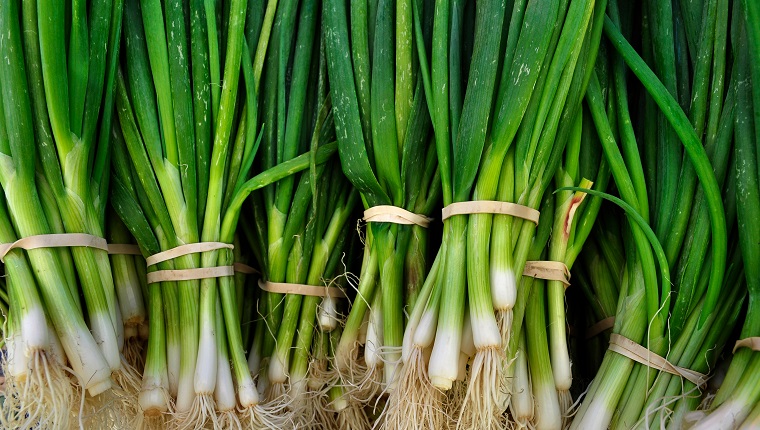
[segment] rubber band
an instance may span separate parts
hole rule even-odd
[[[308,296],[321,297],[344,298],[346,297],[345,292],[339,288],[335,287],[319,286],[315,286],[303,284],[283,283],[264,281],[259,280],[259,286],[262,290],[273,293],[288,294],[295,294]]]
[[[732,353],[735,353],[737,349],[744,347],[748,348],[754,351],[760,351],[760,337],[750,337],[738,340],[737,341],[733,349]]]
[[[598,335],[606,330],[614,327],[615,320],[614,316],[603,319],[594,324],[587,329],[585,333],[585,339],[590,339]]]
[[[237,262],[233,264],[234,272],[244,274],[260,274],[260,272],[256,269],[246,264]]]
[[[561,262],[551,261],[527,261],[522,275],[540,279],[558,281],[564,284],[566,290],[570,285],[570,274],[569,270],[565,264]]]
[[[234,274],[234,266],[222,266],[203,268],[163,270],[154,271],[147,274],[147,283],[150,284],[159,282],[176,281],[194,280],[233,276]],[[152,266],[156,264],[190,254],[217,250],[220,249],[234,249],[234,245],[218,242],[199,242],[195,243],[186,244],[149,256],[146,260],[147,266]]]
[[[59,234],[48,234],[28,236],[11,243],[0,244],[0,261],[4,262],[4,258],[11,250],[16,249],[32,250],[42,248],[67,247],[85,247],[99,249],[104,251],[108,251],[108,246],[105,238],[83,233],[63,233]]]
[[[147,265],[151,266],[159,263],[190,254],[217,250],[222,249],[234,249],[234,245],[218,242],[199,242],[197,243],[193,243],[181,245],[171,249],[163,251],[148,257],[146,260]]]
[[[521,218],[532,222],[538,226],[540,213],[538,210],[519,204],[507,202],[482,200],[478,201],[457,202],[450,204],[442,209],[442,221],[455,215],[478,214],[493,214],[508,215]]]
[[[107,244],[108,250],[108,255],[138,255],[142,256],[139,246],[134,244]]]
[[[417,225],[424,228],[427,228],[433,219],[429,217],[411,212],[399,207],[387,205],[378,205],[370,208],[364,211],[364,221],[369,222],[384,222],[407,225]]]
[[[169,270],[161,270],[147,273],[147,283],[150,284],[161,282],[195,280],[213,278],[232,276],[234,275],[234,270],[233,266],[218,266],[216,267]]]
[[[688,380],[698,386],[704,385],[710,377],[695,371],[677,366],[671,363],[666,359],[635,342],[621,335],[613,333],[610,338],[610,343],[609,350],[616,352],[633,360],[652,368],[676,375]]]

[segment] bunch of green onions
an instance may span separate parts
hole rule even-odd
[[[121,2],[98,1],[73,3],[69,11],[59,2],[9,2],[0,7],[0,25],[5,36],[0,49],[4,58],[1,78],[3,109],[0,143],[3,161],[1,180],[7,206],[3,243],[24,237],[57,233],[83,233],[102,238],[105,233],[105,211],[109,176],[109,142],[113,100],[113,85],[120,44]],[[25,252],[12,251],[15,268],[5,268],[20,280],[11,281],[11,326],[15,328],[10,367],[18,371],[10,385],[5,418],[20,419],[30,425],[65,425],[73,409],[80,409],[72,403],[74,389],[86,389],[91,396],[106,392],[115,385],[128,395],[136,391],[137,375],[122,356],[124,330],[108,256],[105,250],[79,246],[69,249],[40,248]],[[105,420],[118,420],[123,408],[114,404]],[[64,373],[65,365],[73,369],[74,383]],[[87,403],[102,401],[88,396]],[[91,19],[84,19],[87,10]]]
[[[755,337],[760,334],[758,323],[758,245],[752,241],[760,226],[757,210],[760,203],[760,192],[758,186],[758,144],[760,136],[760,69],[757,62],[760,43],[760,30],[759,26],[760,8],[756,2],[743,1],[734,3],[735,40],[734,49],[738,52],[749,52],[749,55],[737,55],[734,67],[736,71],[736,112],[734,133],[735,145],[735,158],[736,198],[739,244],[743,261],[748,293],[748,306],[739,339]],[[757,427],[760,422],[760,394],[758,380],[759,354],[748,347],[734,348],[734,355],[722,385],[706,413],[697,413],[698,422],[692,427],[699,429],[713,428],[718,429],[739,428],[746,429]]]
[[[317,1],[307,0],[299,6],[294,2],[279,7],[274,17],[269,55],[264,63],[262,105],[264,129],[260,169],[267,170],[291,161],[300,155],[310,158],[309,169],[284,178],[254,194],[255,222],[250,241],[259,257],[265,282],[316,286],[340,286],[343,256],[352,231],[349,221],[358,203],[358,194],[345,178],[337,160],[316,166],[316,152],[335,139],[330,99],[327,92],[327,72],[320,21],[321,12]],[[337,328],[340,298],[329,295],[322,297],[295,293],[287,294],[262,291],[256,313],[265,316],[258,321],[248,358],[250,371],[259,375],[258,387],[270,402],[282,401],[298,419],[297,426],[320,426],[316,416],[323,413],[321,400],[328,385],[311,371],[318,368],[327,371],[331,332]]]
[[[95,1],[72,4],[70,22],[63,4],[52,2],[27,2],[22,9],[25,39],[24,50],[29,76],[30,96],[43,176],[57,205],[64,233],[85,233],[105,238],[106,199],[110,174],[109,151],[110,127],[112,119],[114,82],[118,61],[121,32],[122,2]],[[112,372],[121,380],[117,383],[124,389],[135,390],[137,381],[129,368],[122,369],[121,353],[124,343],[124,327],[107,252],[99,249],[74,247],[71,252],[87,308],[90,327]],[[65,35],[68,28],[69,33],[68,50]]]
[[[195,1],[186,9],[179,0],[166,5],[165,11],[159,1],[130,2],[125,5],[126,64],[117,81],[117,101],[120,129],[115,132],[114,168],[115,172],[112,200],[118,213],[147,256],[182,245],[203,242],[233,243],[242,204],[250,193],[310,166],[324,163],[336,147],[325,144],[314,152],[286,161],[247,181],[260,140],[256,138],[259,113],[257,91],[277,2],[250,7],[244,1],[234,1],[222,10],[212,3]],[[182,428],[239,426],[244,425],[278,427],[292,418],[287,414],[279,414],[284,405],[262,403],[247,362],[241,329],[240,290],[232,276],[151,283],[149,287],[150,335],[140,398],[141,418],[162,420],[168,411],[174,424]],[[149,270],[189,270],[233,265],[234,252],[228,246],[159,263]],[[256,43],[256,52],[251,55],[249,45]]]
[[[361,195],[365,210],[379,206],[394,206],[419,215],[430,215],[439,198],[441,188],[435,150],[429,135],[430,121],[415,46],[423,36],[413,26],[413,9],[417,2],[413,0],[350,1],[350,11],[342,1],[324,1],[323,15],[328,69],[340,155],[344,173]],[[410,310],[417,301],[428,269],[427,254],[427,233],[424,226],[383,222],[368,222],[364,254],[357,292],[335,352],[335,367],[350,392],[348,397],[359,402],[369,402],[384,388],[393,391],[400,376],[399,365],[406,321],[404,310]]]
[[[462,65],[449,66],[458,58],[459,48],[456,43],[463,29],[457,25],[465,8],[459,4],[437,3],[434,15],[431,68],[423,51],[423,67],[441,171],[444,205],[471,200],[494,200],[510,202],[537,209],[556,170],[576,116],[588,77],[587,64],[594,64],[603,7],[592,2],[515,2],[511,10],[499,3],[478,4],[475,9],[475,37],[466,86],[462,87]],[[535,223],[507,215],[476,214],[455,216],[444,221],[444,239],[440,249],[441,269],[431,273],[425,295],[421,295],[406,332],[405,364],[424,368],[416,373],[429,393],[427,406],[408,401],[409,410],[398,415],[414,415],[414,408],[428,407],[423,416],[440,415],[436,390],[450,390],[456,380],[466,380],[467,388],[457,414],[458,427],[491,428],[501,425],[509,400],[508,359],[517,353],[518,336],[530,291],[516,288],[535,234]],[[425,425],[436,426],[443,417],[429,419]]]
[[[144,299],[147,295],[147,284],[145,259],[140,255],[112,253],[109,248],[111,264],[118,303],[124,325],[124,344],[123,352],[124,358],[138,373],[142,372],[144,364],[142,354],[148,334],[148,316]],[[131,245],[134,239],[129,231],[114,211],[110,209],[107,215],[107,225],[106,234],[109,244]]]
[[[687,116],[666,82],[674,82],[672,42],[666,40],[673,35],[671,14],[679,15],[681,11],[667,3],[650,3],[645,16],[652,24],[645,40],[654,49],[644,54],[652,55],[663,82],[652,72],[617,30],[622,18],[631,16],[611,0],[604,31],[620,57],[609,58],[613,65],[603,77],[598,69],[587,92],[587,101],[621,198],[616,201],[624,207],[630,221],[630,236],[626,236],[626,262],[613,332],[629,338],[678,366],[704,373],[712,367],[736,320],[743,296],[741,266],[735,253],[726,271],[727,224],[733,225],[734,210],[725,211],[721,196],[726,196],[725,208],[733,208],[736,183],[732,180],[723,181],[728,170],[734,112],[736,76],[724,88],[727,2],[713,1],[704,2],[703,25],[688,34],[694,42],[694,78],[683,85],[693,84]],[[695,384],[631,360],[609,350],[573,422],[573,428],[625,428],[654,425],[680,428],[685,411],[695,408]],[[639,155],[630,119],[625,70],[622,61],[626,62],[639,78],[654,102],[649,102],[642,119],[645,139],[643,158]],[[650,175],[655,164],[658,172],[682,172],[673,182]],[[653,119],[657,114],[655,102],[671,127],[658,127]],[[615,111],[605,113],[604,88],[608,96],[616,98]],[[683,156],[673,133],[677,133],[686,150]],[[651,208],[654,220],[654,231],[647,226]],[[671,302],[671,281],[676,298]],[[706,258],[710,242],[714,251]],[[699,142],[704,134],[705,147]],[[614,119],[618,130],[611,128]],[[622,151],[615,144],[621,141]]]
[[[186,9],[180,1],[169,2],[164,9],[160,1],[129,2],[125,5],[124,20],[127,60],[118,77],[116,99],[120,127],[115,132],[113,205],[147,256],[181,245],[203,241],[232,243],[237,217],[221,226],[235,193],[243,189],[256,151],[257,105],[253,62],[244,39],[247,7],[243,1],[233,1],[223,13],[213,3],[194,1]],[[160,418],[174,406],[172,417],[179,426],[194,427],[208,422],[232,425],[237,422],[237,407],[244,409],[243,419],[259,420],[258,394],[245,364],[233,277],[182,280],[149,285],[150,335],[139,403],[143,416]],[[158,265],[161,270],[215,267],[232,258],[232,253],[213,251],[179,257]],[[268,33],[262,30],[260,55],[265,54]],[[225,17],[217,28],[217,12]],[[239,85],[241,71],[246,85]]]
[[[4,335],[1,365],[7,379],[0,428],[275,428],[430,429],[444,428],[629,429],[747,429],[760,426],[760,354],[744,342],[732,350],[734,334],[745,341],[760,339],[760,253],[756,243],[760,233],[760,5],[756,0],[647,0],[637,3],[614,0],[323,0],[73,0],[0,0],[0,245],[54,233],[140,248],[110,255],[106,246],[23,246],[1,251],[0,306]],[[732,357],[716,395],[703,392],[722,355]],[[570,281],[526,271],[527,264],[574,273]],[[580,329],[614,321],[611,329],[567,336],[570,320]],[[372,219],[377,210],[395,211],[396,221]],[[173,258],[155,258],[188,246],[195,250]],[[367,225],[353,228],[361,204]],[[442,207],[442,238],[432,221]],[[240,265],[251,259],[262,273]],[[663,369],[646,359],[666,359]]]
[[[565,292],[569,285],[559,280],[534,279],[523,276],[520,289],[531,292],[525,310],[523,336],[515,328],[511,336],[519,341],[510,347],[517,348],[514,357],[517,365],[511,366],[507,373],[515,381],[510,406],[511,416],[519,428],[564,428],[570,415],[572,402],[570,391],[573,379],[566,329]],[[575,183],[582,189],[591,188],[592,182],[585,177],[595,177],[594,188],[605,191],[609,176],[609,170],[605,161],[600,158],[600,146],[591,134],[583,132],[583,125],[590,125],[579,111],[568,137],[564,156],[555,173],[555,184],[559,189],[552,197],[554,201],[553,222],[547,219],[546,224],[550,226],[551,236],[546,250],[541,244],[547,241],[539,239],[547,233],[539,220],[539,228],[528,255],[529,259],[563,263],[567,269],[571,269],[592,230],[601,206],[601,199],[593,198],[585,205],[585,194],[582,190],[573,192],[562,187],[572,187]]]

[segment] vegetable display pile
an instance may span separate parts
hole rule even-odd
[[[760,3],[755,0],[133,0],[0,0],[0,314],[2,318],[0,428],[17,429],[579,429],[760,429]]]

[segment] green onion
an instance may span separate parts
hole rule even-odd
[[[264,133],[262,169],[277,168],[295,160],[298,156],[310,159],[309,169],[299,174],[284,177],[257,194],[254,201],[261,202],[262,218],[257,221],[261,227],[251,232],[252,240],[267,282],[333,286],[337,285],[339,262],[344,251],[345,237],[350,228],[348,222],[358,201],[358,195],[344,178],[337,161],[317,166],[316,154],[334,140],[332,107],[324,85],[327,80],[323,46],[315,36],[320,28],[318,2],[306,1],[298,12],[292,4],[278,10],[272,33],[272,53],[264,64],[264,128],[272,133]],[[259,373],[259,387],[273,403],[281,402],[283,408],[288,408],[301,425],[312,425],[310,413],[325,414],[322,405],[311,403],[318,400],[325,387],[317,381],[314,387],[309,383],[310,370],[316,363],[312,353],[320,345],[316,342],[335,328],[337,299],[294,294],[263,292],[257,313],[265,317],[257,323],[264,339],[255,339],[248,361],[254,373]]]
[[[37,145],[30,145],[35,139],[34,121],[21,38],[20,15],[18,4],[6,2],[0,14],[0,25],[5,36],[1,51],[8,59],[0,68],[0,84],[2,88],[3,120],[0,129],[0,161],[2,165],[0,177],[10,217],[15,223],[16,237],[24,237],[52,232],[45,215],[35,183],[35,166]],[[48,315],[60,339],[71,367],[79,380],[78,385],[87,389],[92,396],[101,393],[111,387],[111,363],[118,369],[120,365],[115,326],[111,319],[112,315],[101,290],[86,289],[89,299],[104,298],[96,304],[91,299],[88,314],[99,342],[109,338],[108,345],[99,344],[85,323],[82,311],[73,297],[72,291],[76,291],[76,286],[68,284],[68,277],[57,252],[46,247],[27,252]],[[102,349],[115,350],[115,363],[106,360]],[[96,267],[87,276],[92,276],[98,283],[101,275],[107,275]],[[95,254],[79,248],[79,256],[86,258]],[[31,80],[36,85],[41,85],[41,80]],[[86,169],[79,169],[80,174],[86,175]],[[38,324],[37,330],[44,330]]]
[[[137,264],[145,264],[143,258],[130,255],[111,255],[110,257],[117,297],[124,326],[125,345],[123,353],[127,362],[137,367],[140,372],[141,351],[142,347],[138,332],[140,327],[147,324],[147,314],[144,303],[142,287],[143,281],[136,267]],[[119,244],[128,244],[133,240],[130,233],[115,213],[109,213],[107,235],[110,243]]]
[[[43,172],[51,188],[67,233],[87,233],[104,238],[105,195],[107,191],[109,135],[113,86],[106,86],[112,79],[118,57],[121,22],[121,2],[96,1],[91,4],[89,21],[85,19],[86,1],[73,3],[69,22],[62,4],[42,1],[36,3],[36,8],[28,1],[23,8],[23,23],[26,35],[25,56],[32,72],[31,99],[35,120],[35,134],[39,143]],[[111,267],[106,251],[88,248],[72,248],[72,253],[87,307],[91,327],[112,371],[122,373],[117,378],[124,389],[132,383],[129,368],[122,368],[120,353],[124,343],[123,323],[119,311]],[[65,30],[70,25],[69,58],[65,57]],[[107,116],[99,118],[101,108]]]
[[[719,190],[727,169],[734,99],[730,95],[723,98],[723,74],[725,57],[725,20],[714,21],[716,16],[725,17],[727,3],[714,1],[706,3],[702,38],[697,45],[700,53],[696,61],[690,112],[691,125],[675,100],[625,41],[615,25],[620,22],[616,3],[612,1],[604,27],[611,42],[642,82],[682,141],[692,162],[683,164],[679,185],[660,181],[656,189],[656,228],[668,261],[664,263],[658,251],[659,270],[668,265],[674,274],[673,292],[678,293],[671,309],[671,282],[659,284],[650,277],[656,266],[644,259],[646,247],[635,228],[632,232],[639,254],[638,259],[629,253],[626,274],[623,279],[614,332],[619,333],[666,357],[675,364],[698,371],[707,371],[717,358],[708,352],[722,347],[727,339],[719,333],[730,330],[733,319],[723,318],[720,330],[713,326],[716,315],[731,315],[740,304],[741,294],[736,270],[725,277],[726,219],[731,224],[731,212],[724,212]],[[573,423],[573,428],[629,428],[634,425],[651,425],[656,422],[668,423],[667,410],[675,410],[680,418],[684,413],[683,402],[667,401],[676,396],[689,396],[694,384],[685,384],[665,372],[654,371],[642,364],[635,364],[615,353],[608,353]],[[624,76],[619,65],[613,69],[621,136],[625,158],[609,143],[617,140],[603,111],[599,80],[592,80],[587,99],[621,196],[631,208],[626,210],[630,216],[635,209],[646,221],[641,164],[631,145],[633,138],[627,117],[626,90],[618,84]],[[671,5],[658,5],[650,9],[656,61],[666,81],[670,79],[671,91],[675,91],[674,71],[668,71],[668,44],[661,40],[670,30],[659,28],[670,23],[668,16]],[[675,162],[667,156],[673,149],[666,131],[659,130],[661,139],[657,143],[664,170],[672,170]],[[644,270],[644,290],[628,283],[638,277],[638,263]],[[643,297],[647,304],[646,317],[634,306]],[[723,195],[733,195],[732,182],[728,181]],[[722,288],[728,294],[717,304],[717,294]],[[699,141],[704,130],[708,132],[704,149]],[[713,255],[706,259],[707,246],[712,241]],[[669,200],[677,188],[678,192],[675,204]],[[695,193],[697,177],[703,187]],[[645,158],[655,153],[646,149]],[[717,75],[709,81],[710,70]],[[708,82],[717,87],[708,91]],[[645,122],[647,129],[655,125]]]
[[[758,205],[757,149],[758,111],[760,107],[757,82],[758,68],[756,63],[759,35],[756,20],[759,10],[753,2],[741,2],[740,6],[735,3],[733,19],[737,21],[732,30],[738,31],[735,37],[735,47],[739,52],[746,51],[751,54],[737,56],[734,68],[737,74],[735,134],[736,180],[736,197],[739,243],[744,264],[745,275],[749,297],[745,320],[739,338],[758,336],[757,310],[758,288],[756,275],[758,254],[756,248],[748,242],[752,234],[760,226],[756,213]],[[707,415],[696,424],[695,428],[737,428],[743,421],[745,427],[750,426],[756,419],[753,409],[760,397],[757,387],[758,354],[746,348],[739,348],[735,352],[725,379]]]
[[[408,0],[369,2],[351,2],[350,15],[343,3],[333,0],[324,3],[323,16],[325,29],[327,61],[335,119],[335,126],[343,170],[346,176],[361,194],[365,209],[388,204],[422,215],[429,215],[438,199],[439,192],[433,144],[429,139],[429,120],[422,81],[417,71],[414,48],[422,36],[413,26],[413,12],[416,2]],[[393,391],[399,380],[405,321],[403,310],[414,302],[422,286],[427,268],[425,245],[427,232],[421,227],[372,221],[367,228],[367,245],[370,249],[363,262],[358,288],[359,294],[352,307],[335,354],[337,370],[348,385],[354,387],[352,397],[367,401],[378,394],[383,384]],[[363,360],[359,356],[359,332],[369,308],[371,313]]]
[[[60,349],[60,344],[56,333],[49,324],[46,308],[40,298],[37,283],[28,260],[22,250],[14,250],[4,257],[5,271],[8,277],[3,294],[2,313],[6,319],[5,334],[7,353],[3,360],[5,382],[3,411],[0,415],[0,423],[7,428],[22,428],[38,426],[70,426],[70,413],[74,400],[74,390],[65,372],[66,356]],[[0,242],[13,243],[17,237],[11,222],[5,203],[0,203]]]

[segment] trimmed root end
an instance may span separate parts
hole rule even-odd
[[[173,400],[166,389],[162,387],[155,387],[151,388],[147,388],[142,390],[138,398],[138,405],[139,411],[135,414],[135,418],[139,420],[141,416],[148,418],[152,418],[171,414],[174,409],[174,405]],[[145,398],[147,394],[147,402]]]
[[[288,397],[287,394],[288,388],[285,383],[271,383],[266,389],[264,397],[268,403],[274,402],[276,399],[280,399]]]
[[[309,390],[313,392],[318,391],[325,391],[337,383],[339,374],[330,368],[330,362],[326,359],[321,359],[319,360],[315,359],[310,361],[308,375],[308,379],[307,383]]]
[[[374,401],[383,391],[383,371],[382,367],[370,366],[371,367],[364,366],[357,362],[357,367],[353,370],[359,370],[352,373],[353,378],[345,380],[348,385],[347,392],[350,398],[355,402],[363,404],[368,404]]]
[[[212,392],[203,394],[196,394],[191,407],[186,411],[175,411],[172,415],[172,427],[178,430],[200,430],[209,427],[215,429],[219,428],[215,403]]]
[[[358,358],[359,346],[358,343],[350,352],[340,353],[342,357],[335,357],[334,362],[338,365],[334,366],[343,384],[345,384],[346,393],[351,400],[363,404],[368,404],[382,392],[383,386],[383,368],[374,366],[367,366],[363,361]]]
[[[369,430],[373,428],[368,417],[364,409],[361,405],[352,402],[348,407],[342,409],[337,415],[337,422],[336,427],[320,427],[323,428],[332,428],[358,430]]]
[[[44,351],[39,350],[34,352],[29,362],[31,366],[22,378],[15,378],[9,374],[6,375],[4,390],[5,399],[3,406],[0,410],[0,428],[68,428],[72,423],[72,418],[71,412],[77,396],[70,380],[63,369],[55,360],[49,360]],[[5,361],[0,366],[5,367]]]
[[[507,354],[504,354],[503,359],[501,377],[499,382],[500,388],[499,404],[502,412],[507,410],[511,400],[512,386],[512,382],[508,372],[504,371],[511,365]],[[509,345],[511,334],[511,329],[513,321],[513,314],[512,309],[503,309],[496,312],[496,319],[501,338],[503,349],[507,349]]]
[[[502,429],[505,425],[501,405],[503,398],[500,385],[503,375],[503,354],[498,348],[490,347],[478,351],[471,367],[469,383],[456,428],[461,430],[468,429]]]
[[[136,403],[129,404],[122,391],[116,387],[96,396],[84,396],[84,391],[79,391],[78,403],[74,405],[72,412],[74,415],[75,427],[82,428],[128,428],[131,421],[133,421],[136,412]],[[136,402],[136,398],[132,399]]]
[[[531,430],[535,429],[535,427],[534,423],[524,417],[519,417],[511,423],[513,429],[518,430]]]
[[[217,426],[219,426],[214,429],[227,430],[243,430],[242,424],[234,408],[233,410],[229,410],[218,413],[216,421]]]
[[[427,374],[427,367],[422,349],[415,347],[410,355],[409,360],[400,367],[401,372],[396,389],[391,391],[388,402],[385,409],[382,413],[379,421],[384,429],[393,430],[398,429],[402,430],[427,429],[434,430],[444,427],[447,420],[444,408],[444,393],[432,385]]]
[[[129,428],[132,428],[138,430],[160,430],[166,428],[167,420],[167,416],[163,414],[154,415],[142,414],[137,414],[134,421]]]
[[[289,403],[283,402],[281,397],[279,404],[276,399],[275,401],[265,405],[259,404],[244,408],[239,411],[243,424],[248,428],[255,430],[277,430],[289,428],[298,428],[293,415],[289,410]]]
[[[118,408],[125,417],[126,420],[131,420],[133,417],[142,413],[140,409],[138,400],[142,385],[142,374],[134,367],[127,362],[123,355],[121,368],[117,371],[112,373],[112,380],[114,384],[114,391],[117,395],[119,404]]]
[[[145,363],[143,352],[145,348],[145,342],[141,339],[137,337],[132,337],[127,339],[126,339],[123,351],[123,361],[127,363],[131,367],[135,369],[138,374],[143,374]]]
[[[461,408],[466,397],[468,384],[467,381],[470,379],[466,378],[463,380],[454,381],[451,389],[446,392],[445,405],[444,404],[445,414],[448,424],[448,428],[456,429],[457,423],[457,419],[461,413]]]
[[[501,337],[502,341],[502,345],[506,347],[509,343],[511,336],[511,331],[513,320],[513,313],[512,309],[500,309],[496,311],[496,320],[497,324]]]
[[[309,391],[303,397],[302,401],[298,402],[298,405],[294,405],[291,409],[295,418],[298,420],[297,424],[297,428],[307,430],[315,430],[327,428],[334,428],[334,418],[332,413],[326,407],[326,395],[321,391]]]
[[[311,359],[309,366],[306,401],[306,411],[304,415],[312,418],[311,422],[304,424],[303,428],[317,430],[339,428],[337,422],[337,414],[329,405],[330,400],[328,394],[329,390],[337,384],[339,379],[337,372],[331,369],[329,359]]]
[[[572,417],[574,416],[573,405],[573,401],[572,396],[568,390],[558,391],[558,397],[560,409],[560,412],[562,416],[562,429],[568,429],[572,421]]]

